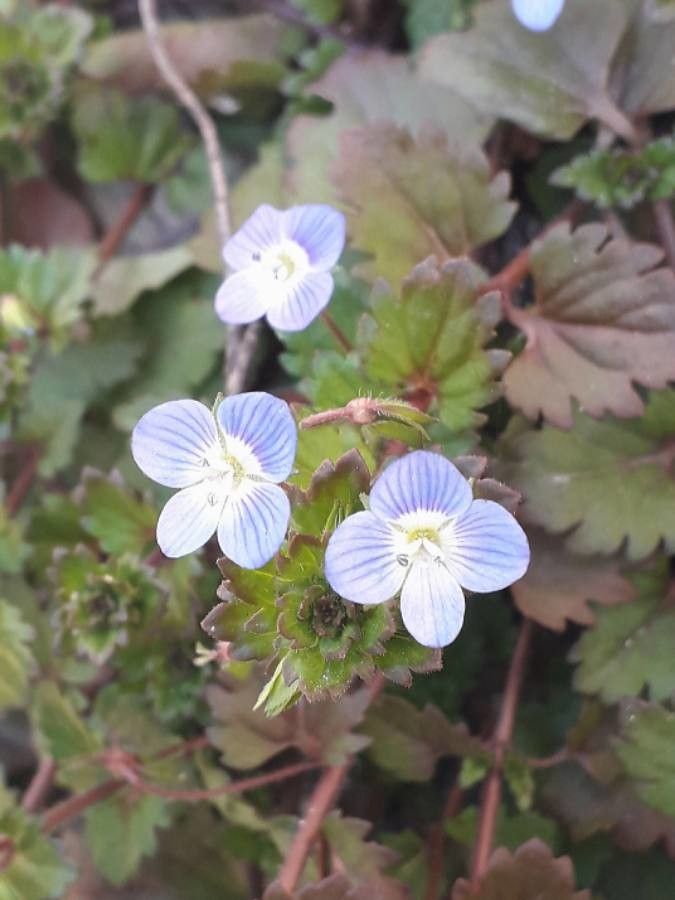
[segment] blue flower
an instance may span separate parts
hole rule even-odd
[[[326,578],[338,595],[357,604],[377,604],[388,601],[401,591],[401,614],[406,628],[419,643],[433,648],[451,644],[462,628],[465,606],[462,588],[481,593],[500,590],[523,576],[529,564],[530,552],[526,536],[514,517],[495,501],[474,500],[469,483],[448,459],[427,451],[415,451],[392,463],[377,480],[370,494],[369,510],[350,515],[335,531],[327,546],[325,565]]]
[[[215,308],[219,318],[229,324],[249,323],[265,315],[272,328],[288,331],[303,330],[328,305],[334,285],[330,270],[341,255],[345,240],[345,221],[343,215],[328,205],[303,205],[280,211],[269,205],[261,205],[224,246],[224,259],[233,273],[224,282],[216,295]]]
[[[545,31],[552,27],[562,12],[566,0],[511,0],[512,8],[515,16],[522,25],[530,30],[538,32]]]
[[[213,413],[203,404],[190,399],[167,402],[153,408],[139,420],[132,433],[132,453],[137,464],[145,474],[160,484],[182,489],[165,504],[157,523],[157,541],[165,556],[178,557],[197,550],[216,532],[223,553],[241,567],[259,568],[275,555],[285,537],[290,514],[289,500],[279,484],[290,474],[296,452],[297,434],[295,423],[286,403],[265,393],[253,392],[225,398]]]

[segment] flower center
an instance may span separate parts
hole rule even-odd
[[[204,468],[204,479],[213,482],[213,489],[207,495],[208,504],[215,506],[223,500],[225,496],[237,491],[248,478],[259,478],[263,475],[260,465],[252,449],[242,440],[233,436],[225,435],[222,443],[212,447],[202,461]]]
[[[300,276],[309,268],[309,259],[307,253],[299,244],[289,240],[284,240],[283,242],[263,253],[253,253],[253,260],[258,263],[270,273],[274,281],[282,284]]]
[[[433,511],[419,511],[406,514],[392,524],[395,532],[395,540],[398,564],[406,567],[415,562],[427,565],[433,562],[443,563],[443,547],[441,531],[448,522],[447,516]]]

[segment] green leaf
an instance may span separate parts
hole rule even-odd
[[[191,145],[190,137],[183,131],[180,115],[176,106],[151,97],[129,98],[114,90],[90,85],[76,95],[72,115],[72,126],[78,142],[78,167],[83,178],[93,182],[129,180],[147,183],[156,183],[168,175]]]
[[[141,375],[128,387],[129,398],[113,409],[113,420],[120,429],[130,431],[143,413],[158,403],[192,393],[194,388],[204,381],[215,365],[224,344],[224,332],[214,319],[212,294],[213,280],[211,276],[198,276],[188,273],[146,299],[134,309],[134,320],[138,333],[146,336],[148,347]]]
[[[293,509],[293,524],[298,532],[321,537],[329,530],[333,530],[349,515],[361,507],[360,495],[367,491],[370,484],[370,473],[363,459],[357,450],[350,450],[334,463],[327,460],[316,470],[306,491],[296,499]]]
[[[473,890],[469,882],[462,878],[455,883],[452,892],[452,900],[499,900],[512,897],[521,900],[563,900],[591,900],[590,891],[575,891],[573,866],[569,857],[554,858],[550,848],[537,837],[520,846],[513,854],[501,847],[493,852],[487,869],[477,890]]]
[[[332,171],[340,196],[347,206],[348,226],[353,246],[371,256],[373,260],[358,267],[369,277],[384,276],[395,286],[419,263],[434,254],[439,264],[450,258],[469,255],[475,248],[497,237],[507,229],[515,210],[515,204],[508,201],[510,179],[506,171],[492,176],[488,161],[479,149],[449,144],[445,131],[426,128],[415,141],[406,130],[391,125],[380,125],[348,132],[342,137],[340,158]]]
[[[531,551],[531,561],[525,576],[510,588],[517,606],[522,613],[545,627],[562,632],[569,621],[584,625],[593,625],[596,621],[596,613],[590,601],[606,606],[615,606],[632,600],[635,595],[635,589],[628,580],[621,576],[617,561],[576,556],[568,551],[558,538],[547,535],[538,529],[530,529],[528,535]]]
[[[475,299],[480,281],[474,266],[464,261],[452,261],[439,268],[429,260],[417,267],[404,283],[399,298],[384,294],[373,299],[371,312],[363,323],[359,347],[368,376],[378,384],[385,384],[390,392],[425,400],[446,426],[454,431],[470,428],[482,421],[475,411],[496,398],[498,392],[493,377],[506,363],[509,355],[500,350],[490,351],[483,350],[500,318],[499,298],[494,292]]]
[[[575,415],[572,429],[565,432],[546,426],[539,431],[525,431],[518,436],[514,429],[504,451],[512,456],[502,469],[505,479],[524,495],[521,513],[525,519],[555,533],[573,530],[566,543],[573,552],[611,554],[624,545],[629,559],[641,559],[654,551],[662,539],[669,551],[675,548],[675,485],[670,470],[675,430],[675,391],[664,391],[650,395],[643,418],[635,420],[595,420],[581,413]]]
[[[556,170],[551,177],[551,183],[558,186],[573,188],[581,199],[593,201],[601,208],[618,207],[631,208],[643,200],[669,199],[675,192],[675,140],[670,136],[649,143],[639,150],[613,149],[595,151],[575,158],[568,164]]]
[[[96,262],[93,253],[88,250],[65,248],[53,248],[46,252],[29,249],[16,245],[0,250],[0,282],[4,293],[16,297],[26,322],[35,329],[45,326],[56,329],[66,328],[82,317],[82,305],[88,295]]]
[[[126,882],[137,870],[143,858],[154,853],[157,846],[156,829],[168,826],[170,822],[166,801],[159,797],[136,794],[125,791],[89,808],[85,815],[85,837],[97,869],[113,884],[120,885]]]
[[[675,615],[674,598],[668,590],[667,572],[662,564],[651,572],[633,577],[640,589],[638,597],[629,604],[618,608],[598,611],[596,625],[586,631],[572,650],[570,658],[579,664],[574,679],[576,688],[584,693],[598,694],[606,703],[613,704],[625,696],[639,696],[647,686],[650,699],[664,701],[675,694],[675,674],[672,651],[675,641]]]
[[[84,482],[79,492],[79,498],[83,513],[81,521],[85,530],[96,538],[105,552],[114,555],[120,555],[124,553],[138,553],[148,542],[153,540],[156,522],[156,513],[153,507],[138,500],[114,477],[108,478],[98,473],[91,471],[84,474]]]
[[[338,154],[341,136],[345,131],[385,120],[416,133],[431,120],[451,138],[455,138],[468,146],[480,145],[491,125],[490,118],[476,113],[473,107],[460,97],[455,85],[443,87],[422,79],[414,70],[407,59],[377,50],[371,50],[356,54],[345,55],[336,61],[322,78],[311,86],[312,92],[334,105],[330,116],[317,117],[304,114],[295,118],[286,134],[287,157],[294,164],[281,179],[286,199],[298,202],[335,202],[335,189],[331,182],[331,169]]]
[[[322,830],[333,852],[343,861],[350,876],[360,879],[376,877],[389,867],[396,860],[396,855],[389,849],[372,841],[366,841],[365,837],[372,828],[372,823],[353,817],[346,817],[338,810],[333,810],[324,820]]]
[[[522,844],[534,838],[538,838],[548,844],[554,846],[559,842],[557,825],[552,819],[546,818],[533,811],[523,812],[509,815],[505,812],[504,807],[500,806],[497,817],[495,833],[495,845],[514,851]],[[446,820],[445,831],[452,839],[461,843],[470,848],[474,845],[478,826],[478,810],[474,805],[462,810],[456,817]]]
[[[600,224],[588,224],[572,232],[566,223],[552,229],[533,247],[530,258],[535,290],[535,306],[522,309],[512,308],[509,317],[527,336],[527,345],[503,374],[507,400],[534,420],[541,413],[551,422],[565,429],[571,426],[573,399],[595,418],[607,412],[624,417],[640,416],[645,407],[633,383],[652,388],[664,388],[675,376],[675,307],[669,302],[675,291],[675,275],[669,267],[656,268],[664,253],[655,246],[609,238],[608,228]]]
[[[25,702],[30,676],[34,667],[34,660],[29,648],[34,636],[33,628],[25,622],[17,608],[3,599],[0,604],[0,710],[21,706]]]
[[[92,293],[94,305],[94,316],[115,316],[125,311],[143,291],[156,289],[163,286],[187,268],[192,262],[192,255],[185,245],[179,245],[168,249],[139,255],[116,257],[109,261],[96,281]]]
[[[616,752],[627,773],[633,780],[638,795],[650,806],[670,817],[675,817],[675,759],[673,752],[675,737],[675,714],[660,706],[632,701],[625,708],[625,722],[622,740],[616,743]]]
[[[439,33],[454,30],[463,30],[468,25],[469,13],[473,0],[449,0],[441,4],[434,0],[403,0],[407,9],[405,22],[406,32],[413,48],[417,49],[429,38]]]
[[[36,43],[51,67],[64,68],[76,62],[90,33],[93,23],[91,16],[85,10],[75,7],[64,8],[59,6],[49,5],[33,11],[26,23],[26,31],[28,38]]]
[[[66,888],[73,879],[74,873],[48,839],[43,836],[38,825],[30,820],[14,803],[8,791],[3,786],[0,790],[0,833],[2,837],[2,868],[0,872],[0,900],[45,900],[63,897]]]
[[[31,548],[24,540],[22,525],[8,515],[6,508],[2,505],[0,509],[0,573],[11,574],[18,574],[22,571],[25,560],[30,554]]]
[[[507,118],[528,130],[548,137],[565,140],[573,136],[588,119],[596,118],[617,129],[629,129],[626,119],[618,109],[609,92],[611,62],[621,42],[628,20],[626,5],[614,0],[597,0],[591,4],[583,0],[568,0],[564,13],[554,27],[543,33],[534,33],[522,27],[507,4],[495,2],[476,5],[474,27],[467,32],[444,34],[430,40],[422,52],[420,66],[424,76],[444,85],[450,85],[471,104],[484,113]]]
[[[370,470],[374,469],[375,461],[372,452],[364,442],[359,429],[351,425],[328,425],[310,429],[300,429],[298,433],[298,443],[295,462],[295,471],[288,481],[304,490],[308,488],[315,471],[327,460],[338,458],[351,449],[357,449]]]
[[[78,435],[80,422],[88,405],[96,399],[100,392],[108,390],[133,374],[141,350],[137,342],[99,336],[86,344],[74,344],[58,355],[47,354],[41,361],[31,382],[23,416],[20,421],[20,432],[24,438],[43,442],[39,472],[46,476],[51,475],[69,463]]]
[[[378,766],[400,780],[418,782],[428,781],[432,778],[438,759],[448,755],[474,758],[487,763],[490,757],[477,738],[471,737],[464,723],[451,724],[435,706],[428,704],[421,710],[417,710],[409,701],[393,696],[386,696],[378,699],[369,710],[362,730],[372,739],[368,752]]]

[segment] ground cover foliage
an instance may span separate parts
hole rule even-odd
[[[536,35],[518,24],[507,0],[290,0],[286,2],[161,4],[162,36],[174,66],[209,109],[224,153],[234,228],[262,204],[330,203],[347,216],[347,247],[334,274],[331,329],[322,318],[293,335],[258,329],[243,386],[287,399],[299,426],[296,464],[286,487],[293,509],[288,539],[261,570],[244,570],[221,556],[214,540],[197,553],[170,561],[155,547],[156,516],[170,493],[142,476],[130,455],[130,432],[141,415],[164,401],[191,396],[211,406],[223,386],[223,359],[234,351],[212,309],[223,269],[207,158],[197,130],[156,69],[133,3],[116,0],[53,4],[0,0],[0,434],[3,481],[0,498],[0,899],[103,898],[460,900],[666,900],[675,880],[675,605],[670,556],[675,548],[675,143],[675,5],[669,0],[569,0],[553,29]],[[361,508],[374,477],[389,458],[419,447],[439,449],[472,481],[474,494],[514,510],[530,539],[529,572],[509,590],[467,598],[466,623],[455,642],[441,651],[420,646],[402,627],[397,604],[359,607],[328,589],[322,569],[326,542],[339,523]]]

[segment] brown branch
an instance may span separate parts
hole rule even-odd
[[[526,662],[534,627],[531,620],[525,619],[522,624],[511,661],[506,682],[499,716],[493,737],[494,756],[493,765],[485,783],[482,797],[477,837],[472,863],[470,878],[471,890],[476,891],[482,878],[487,870],[492,848],[497,818],[501,799],[502,781],[502,771],[505,754],[511,742]]]
[[[39,453],[37,447],[33,446],[26,447],[27,455],[22,467],[20,471],[7,494],[4,504],[9,517],[13,517],[18,511],[36,476],[39,463]]]
[[[335,339],[341,350],[349,354],[354,348],[351,342],[337,324],[328,311],[325,308],[320,315],[324,323]]]
[[[289,895],[293,894],[301,875],[313,844],[321,828],[323,821],[332,808],[350,768],[351,759],[341,764],[329,767],[324,773],[313,791],[306,814],[302,820],[283,863],[278,879],[278,886]]]
[[[666,258],[671,268],[675,269],[675,226],[670,201],[663,199],[652,202],[652,207],[659,236],[660,241],[665,252]]]
[[[78,816],[88,808],[108,798],[123,788],[129,788],[143,793],[152,794],[176,801],[193,802],[255,789],[290,778],[317,767],[317,763],[297,763],[275,771],[231,782],[213,789],[175,790],[150,784],[133,776],[130,769],[124,778],[113,778],[103,782],[93,788],[71,797],[57,804],[45,813],[42,822],[42,828],[45,833],[51,832],[62,825]]]
[[[427,846],[428,870],[428,877],[423,900],[437,900],[442,889],[443,873],[443,861],[445,841],[445,822],[449,819],[454,818],[460,811],[463,799],[463,791],[456,781],[448,793],[444,807],[439,822],[434,825],[430,833]]]
[[[21,806],[24,811],[28,813],[33,813],[41,806],[53,783],[57,768],[54,759],[49,756],[45,756],[40,762],[21,800]]]
[[[148,204],[154,192],[154,186],[146,183],[137,183],[120,215],[104,236],[98,248],[98,266],[94,275],[95,279],[99,276],[109,261],[114,256],[131,228]]]
[[[230,395],[238,393],[246,387],[247,381],[252,359],[256,351],[258,339],[262,330],[262,319],[245,326],[232,326],[228,327],[227,351],[225,375],[225,394]]]
[[[342,787],[353,760],[350,756],[345,762],[327,768],[316,785],[310,799],[305,816],[301,821],[287,852],[275,884],[288,895],[292,895],[301,876],[313,845],[319,834],[323,821],[330,811]],[[379,672],[371,683],[369,703],[372,703],[384,687],[384,678]]]
[[[156,0],[139,0],[138,7],[140,17],[153,60],[159,72],[178,100],[190,114],[199,131],[205,150],[214,196],[216,219],[221,245],[225,244],[231,232],[228,202],[228,190],[222,154],[216,128],[213,121],[201,101],[172,63],[164,45],[158,20]]]

